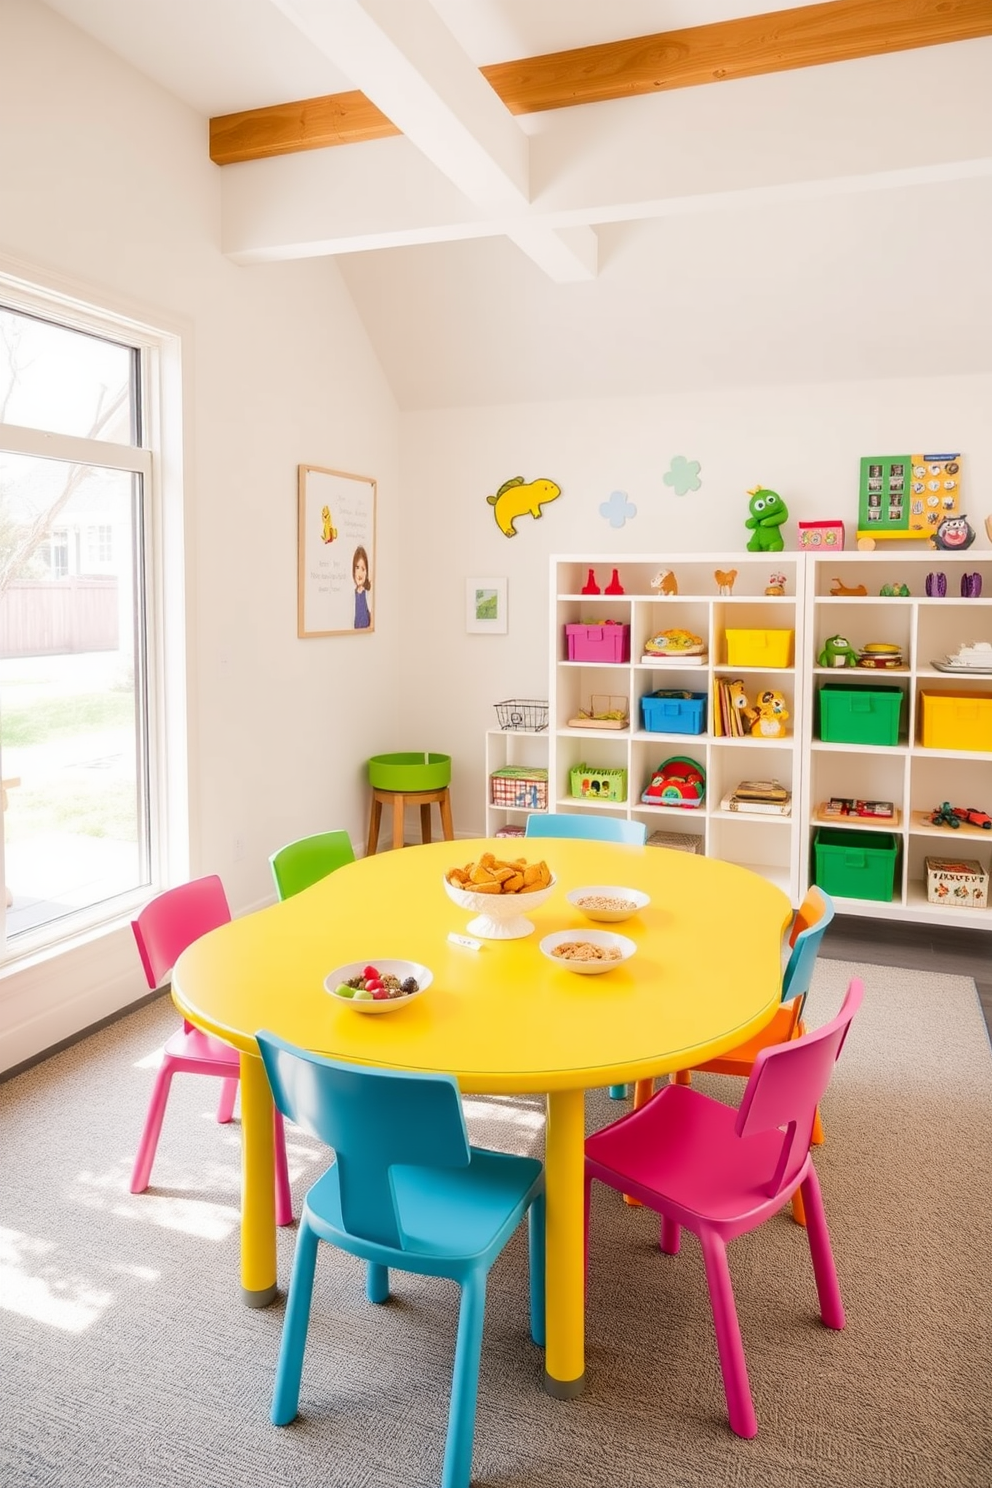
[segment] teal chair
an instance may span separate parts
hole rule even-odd
[[[320,1239],[367,1262],[366,1296],[376,1304],[389,1299],[389,1268],[452,1279],[462,1288],[441,1488],[469,1488],[487,1279],[491,1267],[526,1213],[530,1239],[530,1324],[533,1341],[543,1347],[545,1326],[544,1171],[539,1160],[470,1147],[457,1083],[452,1076],[398,1072],[343,1063],[306,1052],[265,1031],[258,1032],[258,1043],[278,1111],[333,1149],[337,1159],[308,1192],[299,1226],[270,1416],[275,1425],[287,1425],[297,1414],[318,1246]]]
[[[646,843],[647,830],[644,824],[607,815],[535,813],[527,817],[525,837],[554,837],[605,841],[642,846]]]
[[[354,850],[348,833],[342,829],[308,836],[290,843],[271,855],[269,860],[275,884],[280,900],[285,900],[302,891],[342,866],[355,861]]]
[[[532,814],[527,819],[525,835],[529,837],[555,837],[606,841],[643,846],[646,842],[647,830],[644,824],[607,815],[571,814]],[[625,1099],[626,1085],[614,1085],[609,1088],[610,1099]]]

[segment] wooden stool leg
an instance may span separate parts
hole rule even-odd
[[[439,805],[444,839],[449,841],[454,840],[454,835],[452,819],[449,788],[444,788]]]
[[[405,798],[402,793],[396,792],[393,798],[393,848],[402,848],[404,844],[404,814]]]
[[[422,843],[429,844],[432,840],[431,813],[429,803],[422,803],[420,807],[421,825]]]
[[[380,827],[382,806],[380,800],[373,794],[370,816],[368,842],[365,856],[370,856],[374,854],[377,848],[378,839]]]

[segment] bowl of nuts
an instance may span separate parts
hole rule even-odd
[[[334,1000],[345,1004],[358,1012],[373,1014],[391,1012],[403,1007],[425,992],[433,980],[431,971],[427,967],[413,961],[390,958],[380,958],[373,961],[347,963],[332,970],[324,980],[324,988]]]
[[[627,920],[647,907],[650,902],[650,896],[633,888],[608,885],[592,885],[573,890],[566,895],[569,903],[584,914],[588,919],[600,922],[615,923]]]
[[[466,927],[470,933],[486,939],[510,939],[521,938],[533,932],[534,926],[524,913],[542,905],[554,890],[557,880],[543,860],[533,864],[522,858],[503,860],[488,851],[477,861],[460,868],[449,869],[444,877],[444,888],[452,902],[475,916]]]
[[[596,975],[617,969],[634,955],[637,946],[634,941],[617,933],[600,930],[567,930],[554,932],[544,937],[539,944],[540,951],[550,960],[567,970],[580,975]]]

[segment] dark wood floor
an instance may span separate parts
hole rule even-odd
[[[975,980],[989,1033],[992,1039],[992,935],[988,931],[963,929],[838,915],[826,932],[820,954],[827,957],[936,973],[968,976]]]

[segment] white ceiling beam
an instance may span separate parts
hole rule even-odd
[[[401,130],[404,137],[472,203],[498,215],[525,211],[529,197],[529,142],[525,133],[440,19],[430,0],[273,0],[273,4]],[[513,240],[554,279],[594,278],[597,246],[591,228],[579,239],[560,237],[535,220]]]
[[[240,262],[332,254],[505,234],[556,277],[564,280],[594,273],[595,225],[722,209],[752,200],[772,202],[989,175],[992,132],[992,92],[987,85],[992,39],[743,81],[731,89],[695,89],[543,114],[530,141],[534,201],[496,211],[468,198],[403,137],[228,166],[222,173],[224,251]],[[910,108],[907,98],[954,96],[955,108]]]

